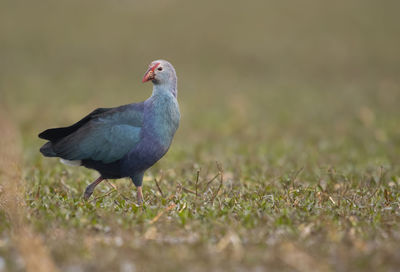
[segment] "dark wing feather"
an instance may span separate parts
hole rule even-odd
[[[76,123],[70,126],[66,127],[54,128],[48,129],[42,132],[37,136],[40,138],[45,139],[51,141],[56,141],[72,133],[81,127],[89,121],[95,117],[99,115],[108,111],[112,110],[114,108],[98,108],[93,111],[89,114]]]

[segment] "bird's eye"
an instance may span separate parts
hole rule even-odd
[[[163,69],[164,68],[160,67],[156,69],[159,71],[162,71]]]

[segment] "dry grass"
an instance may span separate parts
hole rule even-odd
[[[0,138],[0,184],[1,188],[0,195],[0,207],[5,213],[11,225],[11,236],[13,244],[22,258],[27,272],[35,272],[39,271],[48,272],[58,271],[52,260],[48,250],[39,235],[35,233],[27,220],[27,216],[26,205],[24,199],[25,192],[24,183],[21,170],[21,154],[20,139],[18,131],[14,124],[5,116],[9,116],[4,111],[0,111],[0,126],[2,129],[2,135]]]

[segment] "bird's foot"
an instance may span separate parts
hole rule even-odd
[[[93,193],[94,189],[92,188],[90,187],[92,186],[88,186],[85,190],[84,195],[83,197],[85,201],[87,201]]]
[[[101,176],[89,185],[86,187],[83,198],[84,198],[85,201],[87,201],[93,193],[93,192],[95,188],[100,182],[104,180],[105,179]]]

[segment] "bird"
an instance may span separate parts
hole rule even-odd
[[[141,82],[153,81],[153,90],[151,96],[143,102],[133,103],[111,108],[97,108],[72,126],[47,129],[39,134],[39,138],[49,140],[39,150],[46,157],[58,157],[62,163],[74,166],[83,166],[97,171],[100,175],[96,180],[86,187],[83,198],[88,201],[96,186],[106,179],[130,178],[136,187],[137,191],[137,201],[140,206],[143,202],[142,184],[144,173],[165,155],[169,149],[180,122],[180,114],[177,96],[178,92],[176,71],[171,63],[165,60],[160,59],[151,62]]]

